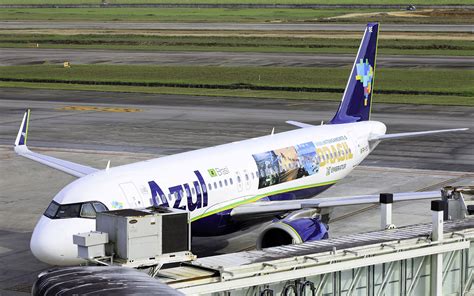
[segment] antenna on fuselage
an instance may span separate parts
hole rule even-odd
[[[321,124],[322,125],[324,125],[324,121],[322,119]]]
[[[271,135],[274,135],[274,132],[275,128],[273,126],[271,133]]]
[[[111,161],[109,160],[108,160],[105,170],[108,171],[109,170]]]

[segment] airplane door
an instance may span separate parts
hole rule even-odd
[[[237,178],[236,182],[237,186],[238,192],[241,192],[243,189],[243,182],[242,178],[240,174],[240,172],[236,172]]]
[[[145,207],[145,205],[141,196],[135,185],[131,182],[130,182],[120,184],[119,185],[125,196],[130,207],[135,208],[141,207]]]

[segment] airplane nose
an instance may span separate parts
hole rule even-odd
[[[64,219],[51,219],[42,215],[33,232],[30,243],[30,248],[33,254],[38,260],[51,265],[59,265],[63,266],[72,265],[77,265],[85,262],[84,260],[77,258],[77,246],[73,244],[73,234],[95,230],[95,220],[91,219],[76,218]]]

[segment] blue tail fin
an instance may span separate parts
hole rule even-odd
[[[378,31],[379,23],[369,23],[366,28],[350,75],[338,110],[334,117],[329,123],[337,124],[370,120],[370,115],[374,82]]]

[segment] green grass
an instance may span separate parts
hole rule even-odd
[[[395,10],[373,9],[259,9],[232,9],[210,8],[87,8],[50,8],[30,9],[24,8],[18,9],[2,8],[0,12],[0,20],[56,21],[122,21],[145,22],[245,22],[249,23],[262,22],[308,22],[327,21],[325,18],[351,13],[386,12]],[[371,21],[378,21],[386,23],[473,23],[473,11],[457,11],[456,12],[424,17],[400,17],[381,15],[376,17],[370,16],[360,16],[356,18],[350,18],[338,19],[338,22],[363,23]]]
[[[182,88],[160,87],[145,87],[123,86],[93,85],[85,85],[54,83],[50,84],[17,82],[4,82],[0,81],[0,88],[4,87],[42,89],[77,90],[108,92],[146,93],[157,94],[171,94],[201,96],[236,97],[264,99],[269,98],[277,99],[304,100],[340,101],[342,93],[312,92],[263,91],[258,91],[235,89],[237,90],[217,89],[198,89]],[[399,95],[377,94],[374,97],[374,103],[391,103],[414,104],[445,105],[474,106],[474,98],[461,96],[444,96],[422,95]]]
[[[0,47],[14,47],[25,48],[34,47],[37,43],[42,48],[77,48],[161,51],[218,51],[271,52],[320,53],[353,53],[357,51],[360,40],[351,38],[345,39],[324,38],[260,37],[182,36],[155,36],[133,35],[36,35],[0,34]],[[380,39],[378,49],[380,54],[435,55],[447,55],[466,56],[474,54],[474,41],[470,40],[414,40]]]
[[[258,86],[283,87],[304,87],[335,90],[337,93],[324,94],[324,98],[332,100],[337,99],[345,86],[349,69],[315,68],[247,67],[207,67],[185,66],[178,67],[148,66],[83,65],[73,65],[69,70],[56,65],[38,65],[34,66],[16,66],[0,67],[0,78],[31,79],[54,79],[72,82],[76,81],[141,82],[154,82],[179,84],[234,85],[240,84]],[[474,104],[474,86],[471,82],[474,78],[474,70],[418,69],[383,69],[376,72],[375,90],[389,91],[396,94],[376,94],[384,102],[396,102],[446,104],[461,104],[470,105]],[[58,83],[33,83],[27,85],[51,88],[59,87],[61,88],[94,89],[126,91],[142,91],[146,90],[150,92],[213,95],[263,97],[273,97],[303,99],[323,99],[321,93],[314,92],[304,93],[288,91],[268,91],[241,89],[234,90],[228,89],[207,89],[176,87],[165,87],[74,85],[74,84],[58,86]],[[407,91],[418,92],[417,96],[400,94]]]
[[[250,22],[261,22],[279,20],[291,22],[299,21],[314,20],[317,18],[337,16],[343,14],[347,10],[339,9],[228,9],[222,9],[218,8],[208,9],[180,8],[109,8],[105,9],[97,8],[81,8],[67,9],[57,8],[53,9],[45,8],[40,9],[0,9],[0,19],[5,20],[26,20],[71,21],[127,21],[150,22]],[[368,12],[373,10],[363,10]]]
[[[178,1],[166,0],[106,0],[110,3],[187,3],[244,3],[267,4],[278,4],[282,3],[287,4],[345,4],[361,4],[361,1],[349,0],[334,0],[329,2],[321,0],[182,0]],[[103,1],[97,0],[1,0],[0,4],[99,4]],[[448,0],[415,0],[409,2],[410,4],[439,5],[444,5],[463,4],[468,5],[472,4],[472,1],[464,0],[456,0],[452,1]],[[383,1],[379,0],[365,0],[362,4],[391,4],[408,5],[408,2],[399,0],[387,0]]]

